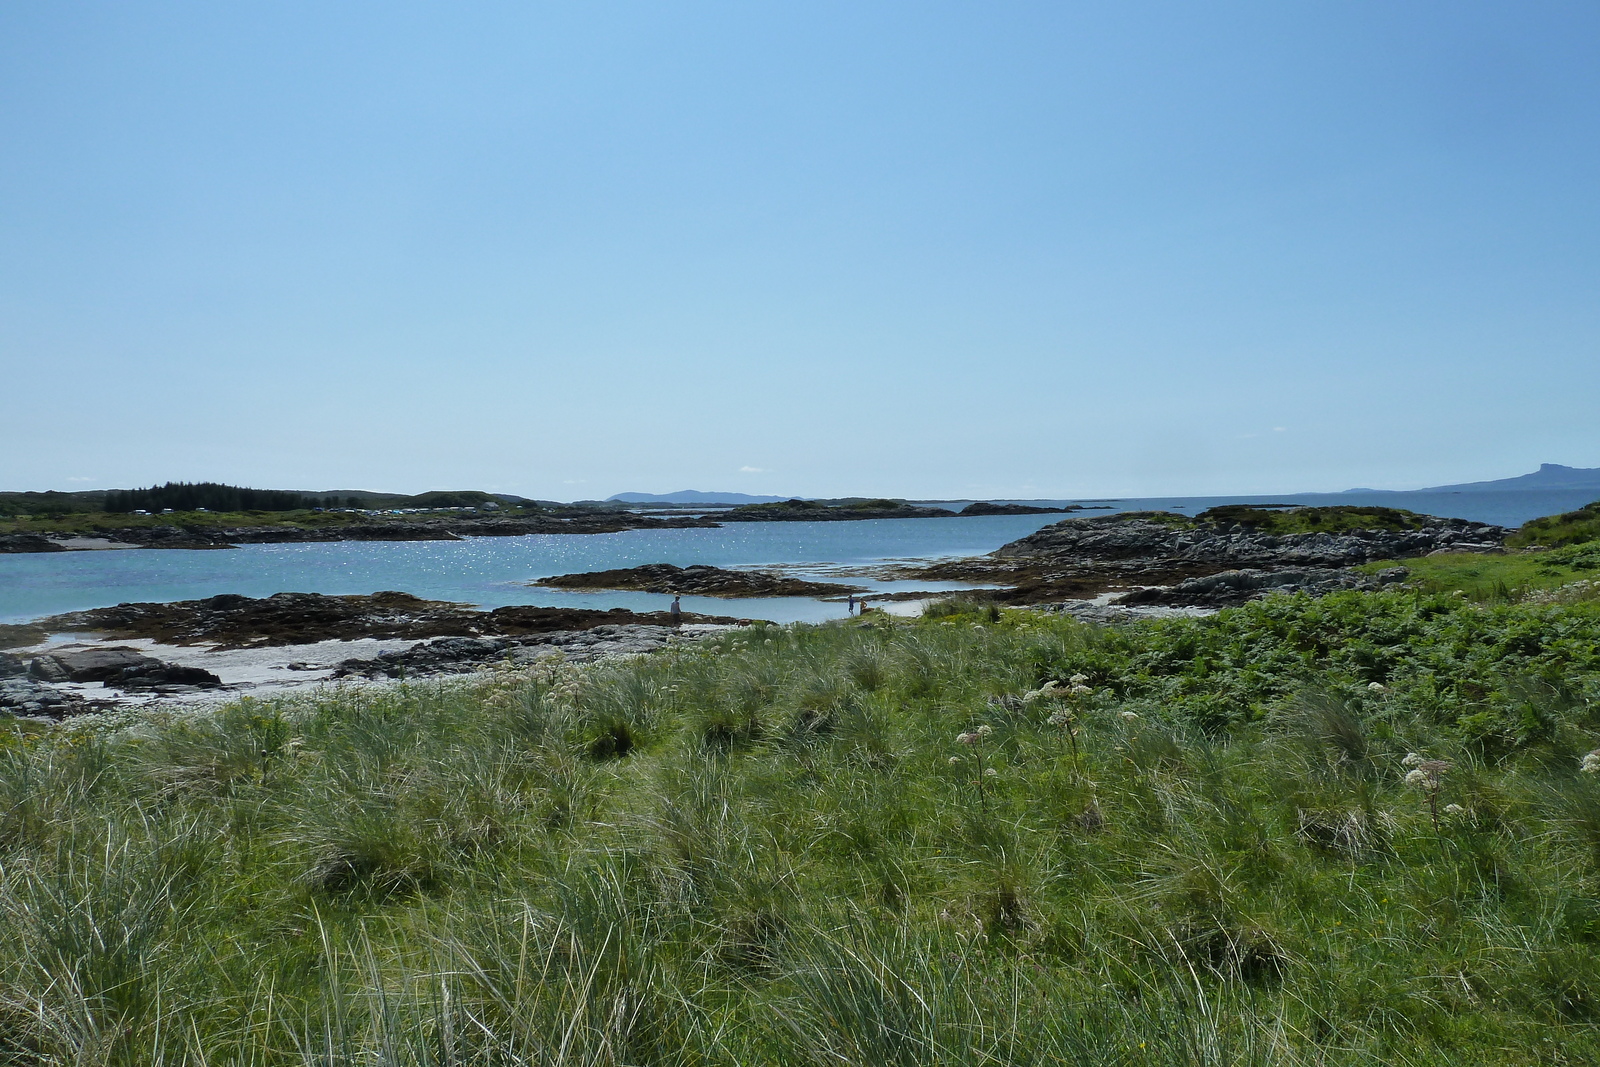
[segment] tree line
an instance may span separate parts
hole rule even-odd
[[[333,496],[319,496],[288,491],[260,490],[215,483],[185,483],[169,482],[162,486],[143,489],[114,490],[107,493],[104,508],[109,513],[128,513],[136,510],[159,511],[170,508],[175,511],[207,510],[228,512],[247,511],[291,511],[319,507],[360,506],[356,497],[344,499]]]

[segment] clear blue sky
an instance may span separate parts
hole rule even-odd
[[[1600,466],[1600,7],[1593,3],[698,3],[117,3],[0,5],[0,489],[88,488],[203,479],[284,488],[485,488],[562,499],[690,488],[813,495],[1048,496],[1398,488],[1524,473],[1543,461]]]

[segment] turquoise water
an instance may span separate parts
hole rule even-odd
[[[615,592],[580,593],[528,587],[527,581],[545,576],[659,562],[724,566],[783,566],[798,576],[829,580],[833,567],[867,565],[889,559],[921,559],[982,554],[1062,518],[1048,515],[801,523],[738,523],[715,529],[651,530],[595,535],[542,535],[433,542],[348,542],[255,546],[213,551],[139,550],[0,555],[0,620],[13,621],[124,602],[194,599],[224,593],[264,596],[289,590],[343,595],[396,589],[424,597],[491,607],[518,604],[659,610],[668,602],[659,595]],[[1259,494],[1251,497],[1125,499],[1114,502],[1112,510],[1169,509],[1191,514],[1221,503],[1379,504],[1511,526],[1538,516],[1571,510],[1589,502],[1593,494],[1585,490],[1430,494]],[[844,606],[802,598],[730,601],[686,596],[685,609],[710,614],[736,614],[779,621],[816,621],[844,616]],[[960,588],[952,583],[882,582],[850,578],[877,590]]]
[[[981,554],[1061,518],[1055,515],[801,523],[740,523],[716,529],[645,530],[593,535],[539,535],[422,542],[346,542],[246,546],[229,550],[129,550],[0,555],[0,620],[13,621],[124,602],[188,600],[225,593],[265,596],[282,591],[354,594],[397,589],[423,597],[492,607],[516,604],[662,610],[669,600],[659,595],[616,592],[576,592],[528,587],[527,581],[545,576],[661,562],[724,566],[785,565],[797,575],[827,580],[834,566],[867,565],[883,560]],[[791,621],[815,621],[844,616],[846,607],[803,598],[728,601],[701,597],[684,597],[685,610]],[[885,582],[850,578],[876,590],[961,588],[953,583]]]

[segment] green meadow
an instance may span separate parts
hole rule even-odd
[[[1100,629],[1051,615],[946,602],[923,619],[747,629],[650,657],[580,669],[551,665],[478,680],[339,690],[276,705],[244,700],[215,713],[125,713],[8,735],[0,754],[0,1064],[785,1064],[1577,1064],[1600,1060],[1600,760],[1584,758],[1600,745],[1600,604],[1473,603],[1458,596],[1400,592],[1269,599],[1213,616]]]

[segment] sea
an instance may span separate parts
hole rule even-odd
[[[229,592],[259,597],[287,591],[353,595],[393,589],[426,598],[489,607],[520,604],[648,611],[665,609],[669,598],[647,593],[570,591],[538,587],[529,583],[551,575],[660,563],[779,570],[792,576],[863,586],[871,596],[915,590],[946,592],[969,587],[960,583],[908,581],[885,574],[896,564],[984,554],[1067,516],[1037,515],[815,522],[731,523],[719,528],[643,530],[606,534],[468,538],[455,541],[399,542],[343,542],[246,546],[224,550],[116,550],[0,555],[0,621],[15,623],[64,612],[135,602],[192,600]],[[1368,492],[1034,502],[1041,504],[1077,503],[1094,508],[1078,516],[1165,509],[1191,515],[1221,504],[1374,504],[1507,526],[1581,507],[1594,498],[1592,489],[1427,493]],[[685,596],[685,611],[791,622],[817,622],[846,616],[846,604],[807,598],[724,599]]]

